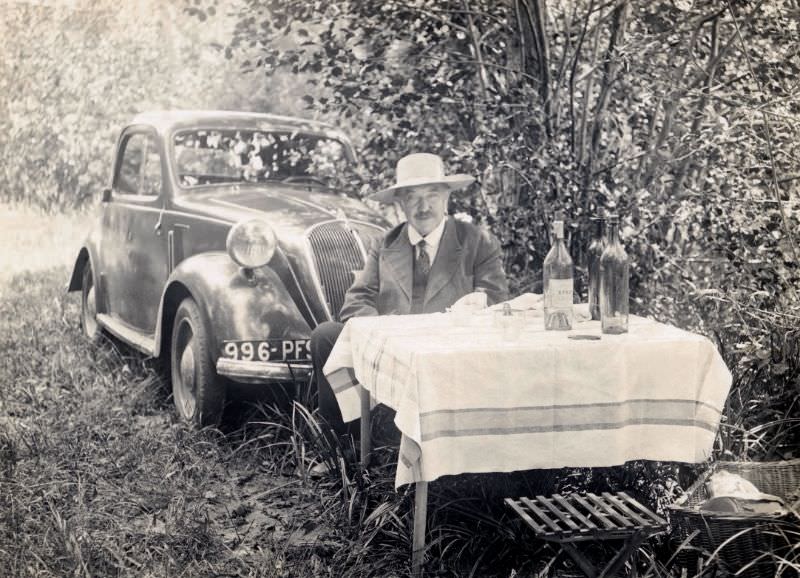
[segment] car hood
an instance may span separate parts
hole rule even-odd
[[[318,188],[288,185],[279,187],[249,185],[239,186],[216,187],[181,198],[179,203],[182,209],[200,213],[214,218],[227,220],[233,223],[247,218],[262,217],[271,224],[280,238],[299,237],[311,226],[324,221],[341,220],[365,221],[383,228],[388,227],[388,222],[378,213],[356,199],[330,191],[323,192]]]
[[[326,318],[325,305],[313,257],[314,251],[307,236],[309,229],[322,223],[345,220],[349,229],[359,236],[363,245],[372,244],[390,225],[381,215],[358,200],[323,189],[291,185],[275,186],[241,186],[209,187],[200,192],[176,199],[173,205],[177,213],[217,222],[219,234],[228,230],[222,225],[259,217],[269,223],[275,232],[280,249],[279,258],[273,258],[272,265],[289,288],[300,286],[302,294],[294,295],[296,301],[306,303],[316,320]],[[323,258],[339,263],[343,257],[334,253]],[[225,239],[217,236],[217,246],[224,247]],[[323,252],[332,250],[328,247]]]

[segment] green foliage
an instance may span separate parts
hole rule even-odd
[[[81,207],[99,198],[101,189],[109,184],[118,132],[124,123],[143,110],[166,108],[264,108],[269,99],[262,90],[263,80],[255,77],[238,78],[238,68],[227,64],[221,49],[211,45],[212,40],[224,38],[225,23],[201,29],[179,10],[165,3],[150,1],[121,6],[108,0],[83,0],[67,3],[16,2],[4,7],[0,52],[3,67],[0,76],[0,200],[30,203],[52,212]]]
[[[797,4],[791,1],[603,2],[588,0],[561,3],[526,0],[451,0],[440,2],[377,0],[290,3],[249,1],[240,13],[228,51],[271,79],[291,75],[306,80],[305,109],[347,129],[359,147],[371,190],[391,183],[395,161],[408,152],[425,150],[441,154],[453,169],[479,175],[479,185],[451,203],[492,228],[504,247],[506,270],[516,291],[539,289],[542,260],[549,246],[548,224],[558,212],[567,217],[569,247],[577,266],[578,291],[586,298],[585,256],[592,214],[614,212],[622,217],[622,236],[632,262],[633,311],[707,334],[716,341],[736,377],[719,449],[739,457],[790,456],[800,444],[800,408],[794,401],[800,393],[800,350],[796,321],[800,319],[796,158],[800,152],[800,100],[796,74],[800,69]],[[755,423],[770,424],[760,440],[742,437]]]

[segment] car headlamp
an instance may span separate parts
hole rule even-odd
[[[233,226],[229,232],[226,242],[227,251],[232,260],[242,267],[247,268],[254,268],[262,266],[268,263],[272,257],[277,246],[276,236],[270,225],[258,218],[240,222]]]

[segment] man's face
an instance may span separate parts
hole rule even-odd
[[[409,222],[421,236],[426,236],[437,227],[444,217],[450,192],[434,187],[418,187],[404,193],[400,197],[400,204]]]

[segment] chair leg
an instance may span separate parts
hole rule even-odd
[[[582,554],[574,544],[570,543],[561,543],[562,549],[566,551],[588,578],[597,578],[599,575],[597,568]]]
[[[612,576],[616,576],[625,563],[636,551],[646,536],[643,532],[637,532],[624,542],[622,547],[605,567],[598,578],[604,578]]]

